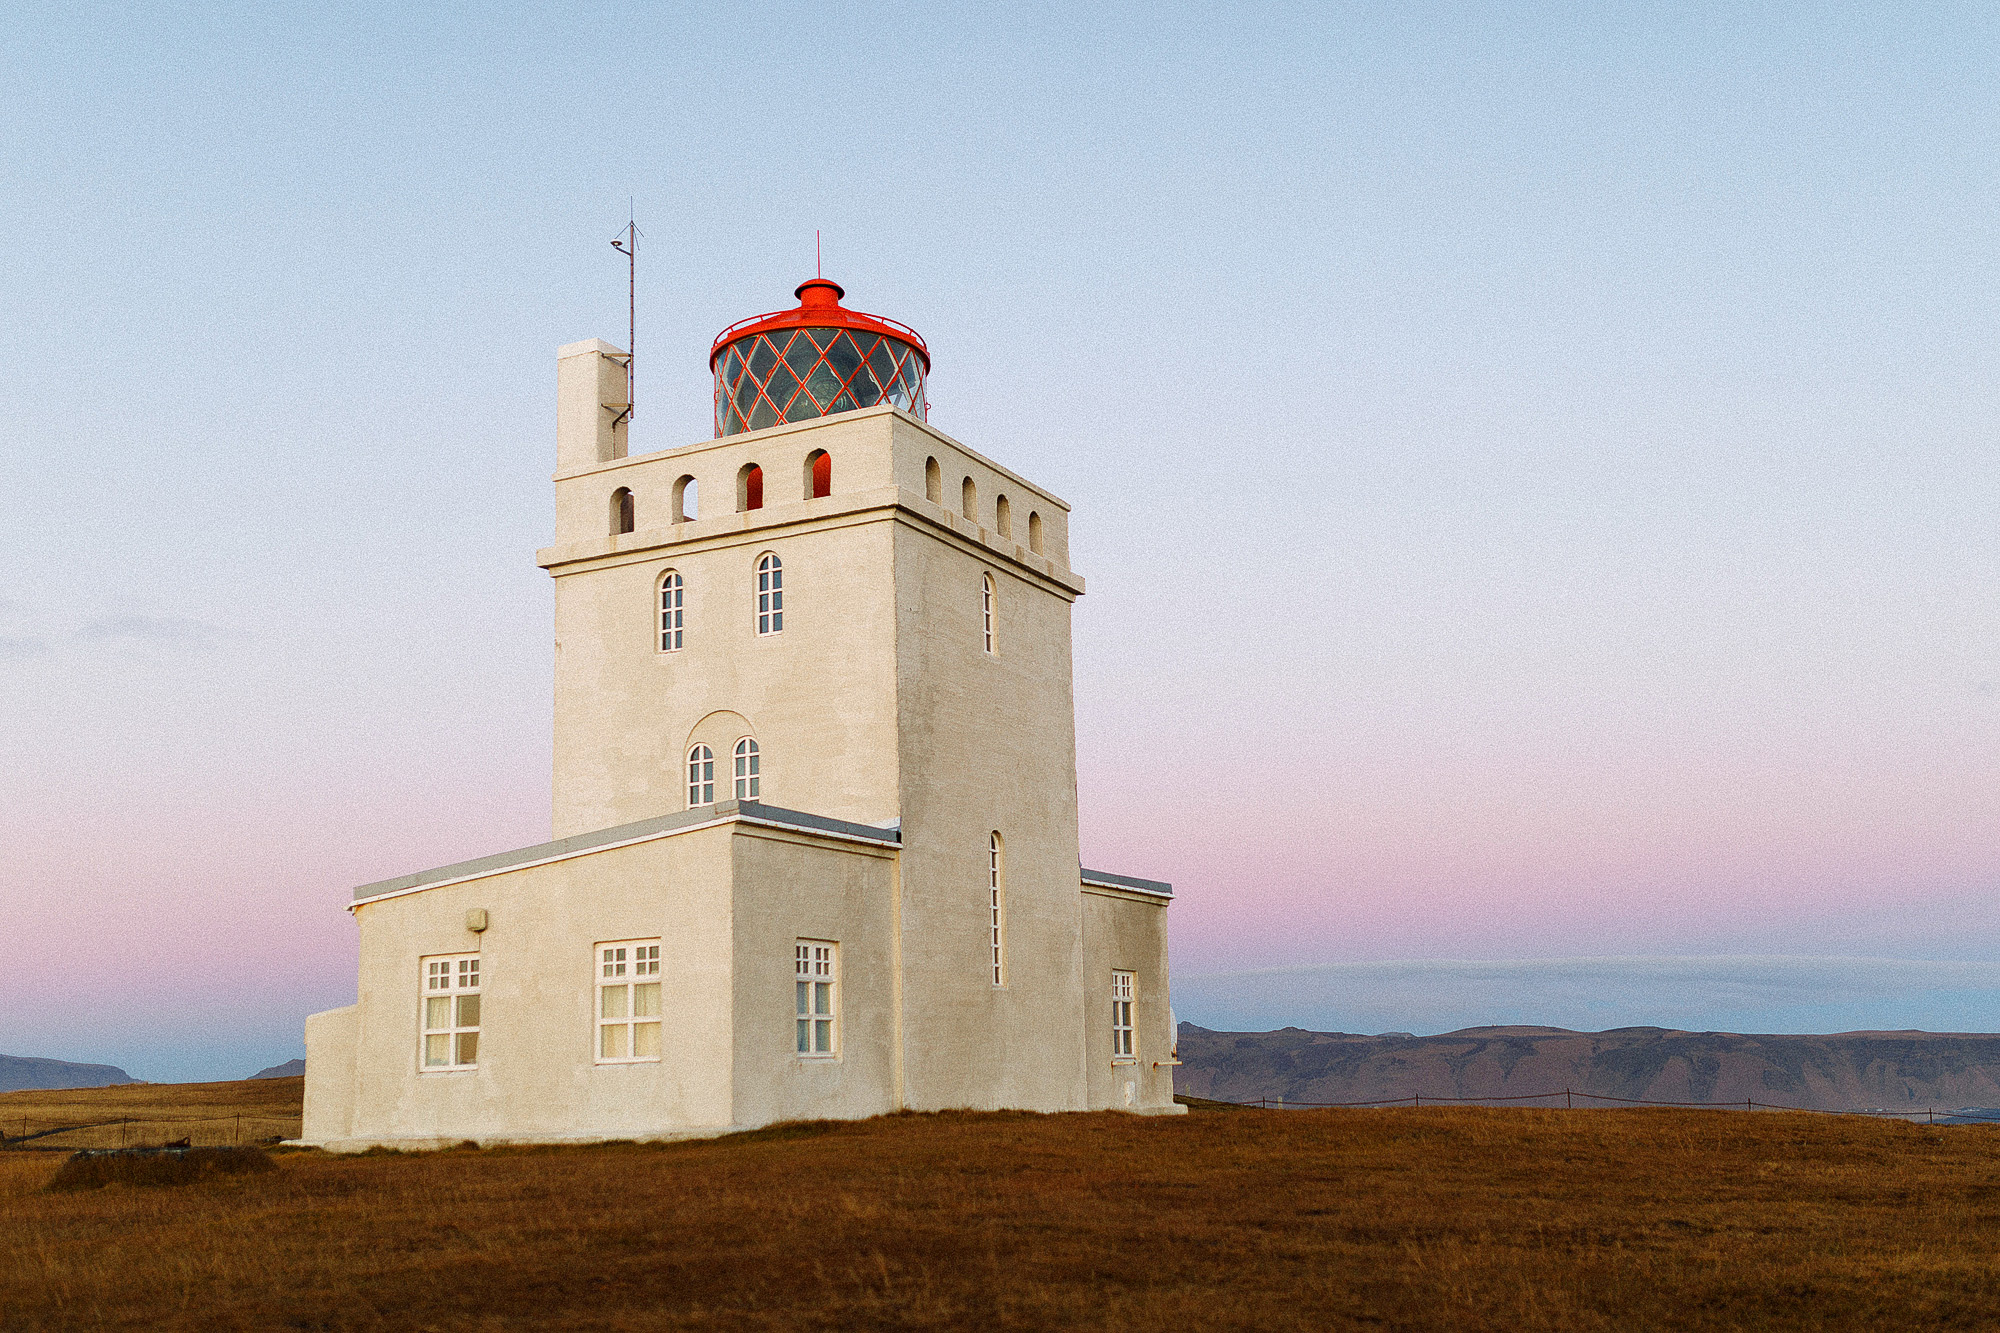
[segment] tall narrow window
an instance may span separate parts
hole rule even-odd
[[[795,1033],[796,1053],[801,1056],[831,1056],[837,1054],[837,1005],[834,943],[802,940],[795,944]]]
[[[996,652],[996,609],[995,602],[996,592],[994,580],[990,574],[982,574],[981,604],[983,641],[984,652],[990,655]]]
[[[1113,971],[1112,976],[1112,1020],[1113,1056],[1115,1061],[1130,1061],[1135,1060],[1133,1030],[1134,976],[1130,971]]]
[[[424,959],[422,1067],[427,1070],[474,1068],[477,1062],[481,1018],[480,961],[479,955],[459,955]]]
[[[782,564],[776,554],[764,554],[757,563],[757,589],[756,608],[757,634],[762,635],[776,634],[783,630],[784,625]]]
[[[738,800],[760,800],[760,754],[758,744],[754,739],[745,737],[737,742],[734,749],[734,797]]]
[[[697,745],[691,748],[688,757],[688,804],[690,808],[714,804],[714,763],[711,749],[705,745]]]
[[[660,943],[657,939],[598,944],[597,1062],[612,1063],[658,1060],[660,1055]]]
[[[831,457],[825,450],[815,450],[808,456],[805,466],[805,494],[808,499],[828,497],[831,493]]]
[[[635,530],[635,507],[632,492],[627,488],[620,487],[614,492],[611,498],[610,529],[613,535],[629,534]]]
[[[967,520],[977,521],[978,516],[977,501],[977,489],[973,479],[967,477],[962,481],[961,496],[961,512]]]
[[[738,473],[737,509],[742,512],[760,509],[763,505],[764,476],[762,467],[754,463],[745,465]]]
[[[989,936],[992,985],[999,986],[1005,985],[1005,910],[1003,872],[1003,853],[1001,835],[996,831],[989,836]]]
[[[925,469],[925,482],[926,498],[934,503],[942,504],[943,495],[942,472],[937,460],[933,457],[926,460]]]
[[[995,528],[1001,536],[1011,538],[1012,534],[1011,515],[1011,503],[1004,494],[996,499],[995,514]]]
[[[669,571],[660,582],[660,649],[664,652],[678,651],[684,646],[684,586],[682,578],[677,572]]]

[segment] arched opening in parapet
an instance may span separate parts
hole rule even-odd
[[[691,475],[684,475],[674,484],[672,508],[674,522],[694,521],[698,515],[698,481]]]
[[[628,534],[635,530],[635,507],[634,498],[629,488],[620,487],[613,492],[610,501],[610,531],[612,535]]]
[[[942,472],[938,461],[934,457],[926,459],[925,470],[925,487],[927,499],[934,503],[942,504],[943,491],[942,486]]]
[[[1044,523],[1038,512],[1031,511],[1029,518],[1029,543],[1031,551],[1037,554],[1044,554]]]
[[[1000,536],[1012,538],[1011,518],[1011,506],[1008,499],[1004,494],[996,499],[995,520],[995,526]]]
[[[961,494],[961,512],[965,518],[976,522],[978,517],[977,504],[977,489],[973,479],[967,477],[962,481]]]
[[[764,476],[762,467],[752,462],[739,470],[737,481],[737,512],[745,512],[762,508],[764,503]]]
[[[825,450],[816,450],[807,456],[805,467],[804,487],[806,499],[814,499],[830,496],[832,483],[832,468],[830,455]]]

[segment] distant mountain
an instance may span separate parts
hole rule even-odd
[[[0,1092],[28,1090],[84,1088],[140,1082],[121,1069],[110,1065],[76,1063],[43,1058],[0,1055]]]
[[[281,1078],[299,1076],[305,1072],[305,1059],[297,1058],[280,1065],[264,1069],[249,1077],[256,1079]]]
[[[1281,1097],[1288,1103],[1357,1101],[1411,1097],[1503,1097],[1573,1090],[1607,1097],[1678,1102],[1757,1102],[1819,1110],[1930,1107],[2000,1106],[2000,1035],[1859,1031],[1832,1035],[1754,1035],[1632,1027],[1591,1034],[1547,1027],[1481,1027],[1421,1038],[1401,1033],[1372,1036],[1287,1029],[1262,1033],[1215,1032],[1184,1022],[1180,1027],[1176,1092],[1232,1102]]]

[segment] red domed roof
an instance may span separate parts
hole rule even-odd
[[[761,332],[801,327],[857,329],[894,338],[914,346],[928,372],[930,362],[927,347],[916,331],[897,321],[848,309],[839,304],[845,290],[831,279],[815,278],[800,284],[795,293],[802,303],[795,309],[764,314],[732,324],[718,335],[712,346],[710,360],[712,368],[723,350],[732,343]]]

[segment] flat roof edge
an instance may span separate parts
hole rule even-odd
[[[1171,883],[1126,876],[1087,869],[1081,869],[1081,881],[1085,884],[1124,889],[1169,898],[1175,897]]]
[[[742,822],[787,828],[890,847],[901,845],[899,829],[864,825],[750,801],[729,801],[576,835],[533,846],[490,855],[364,885],[354,889],[351,902],[358,903],[547,862],[724,823]]]

